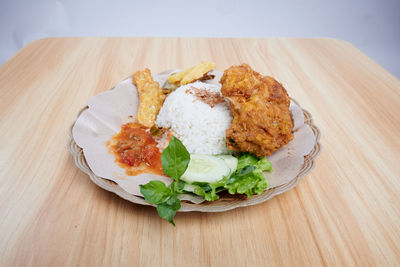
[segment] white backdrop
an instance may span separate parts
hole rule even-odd
[[[333,1],[301,0],[287,1],[225,0],[179,1],[175,0],[121,1],[99,0],[95,1],[63,0],[59,1],[41,0],[0,0],[0,64],[5,62],[22,47],[31,41],[45,37],[70,36],[139,36],[224,37],[329,37],[343,39],[350,42],[393,74],[400,78],[400,0],[339,0]]]

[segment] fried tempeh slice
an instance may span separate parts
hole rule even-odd
[[[138,113],[136,118],[139,123],[147,127],[152,127],[159,111],[163,103],[164,99],[164,95],[158,83],[153,80],[150,70],[147,67],[145,70],[134,73],[132,77],[132,80],[135,86],[137,87],[139,95],[139,108]]]
[[[201,78],[211,70],[215,68],[216,64],[212,62],[204,62],[200,64],[187,69],[172,75],[168,78],[168,82],[172,84],[183,85],[193,82]]]

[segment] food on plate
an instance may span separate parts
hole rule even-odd
[[[182,141],[190,153],[205,154],[225,154],[229,152],[226,144],[225,131],[229,128],[232,118],[230,113],[229,104],[222,98],[219,85],[214,85],[201,82],[195,82],[180,87],[169,95],[166,99],[158,115],[155,123],[159,127],[167,128],[173,131],[175,136]],[[199,98],[199,91],[201,96]]]
[[[168,186],[161,181],[155,180],[140,186],[140,190],[142,194],[147,202],[156,205],[159,216],[165,219],[172,224],[175,225],[173,218],[181,206],[180,194],[188,192],[204,197],[208,201],[213,201],[219,199],[218,192],[227,191],[231,194],[245,194],[249,196],[262,193],[267,187],[267,181],[263,175],[263,171],[272,171],[272,165],[265,157],[260,159],[251,154],[243,154],[237,158],[231,155],[221,155],[217,156],[207,155],[190,154],[179,140],[172,136],[168,146],[163,152],[161,157],[164,173],[173,179],[172,183]]]
[[[115,154],[116,161],[121,167],[125,168],[128,175],[136,175],[144,172],[162,175],[163,173],[161,162],[161,153],[157,147],[158,143],[154,140],[147,130],[148,128],[137,123],[129,123],[121,125],[121,131],[110,140],[107,145],[111,153]]]
[[[222,155],[218,156],[201,154],[191,154],[189,163],[188,167],[183,175],[182,174],[181,180],[191,184],[191,183],[198,182],[212,183],[216,182],[224,177],[229,175],[236,170],[237,164],[237,158],[231,155]]]
[[[208,74],[208,72],[215,68],[216,64],[212,62],[204,62],[200,64],[187,69],[172,75],[168,78],[168,82],[177,86],[183,85],[194,82],[198,80],[204,80],[211,79],[214,77],[210,74]]]
[[[181,208],[181,194],[193,194],[208,201],[219,200],[219,193],[225,191],[231,194],[245,194],[249,197],[255,194],[260,194],[269,186],[263,172],[272,171],[272,165],[266,157],[293,139],[293,123],[289,108],[290,100],[284,87],[271,77],[260,75],[245,64],[231,67],[225,71],[220,81],[203,81],[211,77],[209,71],[215,67],[214,63],[206,62],[170,76],[167,81],[176,87],[173,91],[168,89],[168,96],[164,95],[163,90],[158,83],[154,81],[149,70],[139,71],[134,74],[132,80],[138,90],[140,102],[136,122],[123,124],[120,132],[111,139],[108,145],[111,152],[116,155],[116,162],[127,171],[128,175],[136,175],[142,173],[152,173],[169,176],[172,180],[171,184],[156,180],[140,185],[140,191],[147,202],[156,205],[159,216],[174,224],[175,212]]]
[[[224,97],[229,101],[233,117],[232,123],[226,134],[227,145],[230,150],[241,152],[249,152],[260,157],[270,155],[294,138],[292,133],[293,123],[290,111],[289,112],[290,99],[284,87],[272,77],[268,76],[263,76],[252,69],[246,63],[238,66],[233,66],[225,71],[220,81],[222,86],[221,91]]]
[[[159,111],[161,107],[165,97],[162,90],[157,82],[154,81],[151,75],[150,70],[146,68],[145,70],[134,73],[132,77],[132,81],[137,88],[139,95],[140,102],[137,117],[137,121],[144,126],[148,127],[152,127]]]

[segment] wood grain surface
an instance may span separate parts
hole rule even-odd
[[[52,38],[31,42],[0,68],[0,266],[228,266],[400,266],[400,81],[347,42],[333,39],[240,39],[124,38]],[[310,111],[322,134],[321,140],[322,148],[314,170],[300,182],[296,188],[262,204],[221,213],[179,213],[176,217],[176,228],[159,218],[154,208],[132,204],[94,185],[87,176],[76,167],[66,148],[68,128],[90,97],[108,89],[135,71],[147,67],[156,72],[171,68],[183,68],[196,64],[202,61],[215,61],[220,71],[232,65],[247,62],[260,72],[275,77],[304,108]]]

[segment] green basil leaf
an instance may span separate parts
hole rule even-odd
[[[171,207],[172,206],[165,204],[167,203],[162,203],[164,204],[160,204],[157,206],[157,210],[160,217],[166,220],[171,223],[171,224],[175,226],[173,219],[176,213],[176,210]]]
[[[177,195],[174,195],[170,197],[166,202],[166,204],[170,206],[173,209],[177,211],[178,210],[181,208],[181,201],[182,200],[178,199]]]
[[[181,207],[181,203],[180,199],[177,198],[177,195],[173,195],[165,202],[158,205],[157,208],[158,213],[160,217],[165,219],[169,222],[175,226],[173,219],[176,213],[176,211],[180,209]]]
[[[168,147],[163,150],[161,158],[162,165],[164,173],[172,178],[177,181],[183,174],[186,170],[190,160],[190,154],[180,140],[172,136],[171,140],[169,143]]]
[[[139,185],[140,187],[140,191],[144,197],[147,202],[153,204],[159,204],[164,202],[171,194],[171,189],[166,186],[162,181],[156,180],[154,180],[144,185]]]
[[[183,191],[184,185],[185,187],[185,182],[181,180],[175,181],[174,179],[173,183],[171,183],[170,187],[173,192],[178,193],[182,193]]]

